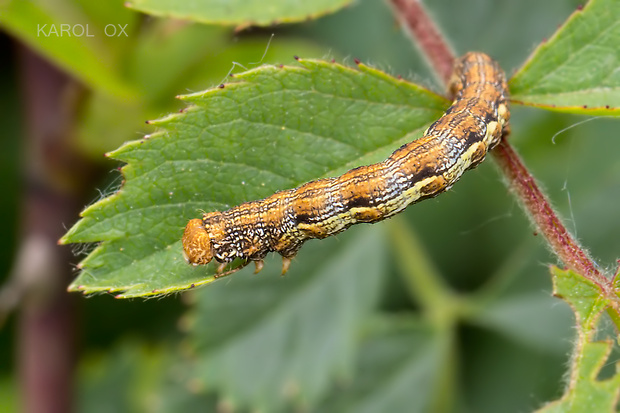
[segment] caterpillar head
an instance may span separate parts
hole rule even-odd
[[[184,257],[188,263],[195,265],[206,265],[213,259],[212,245],[208,234],[201,219],[191,219],[188,223],[185,229],[182,239]]]

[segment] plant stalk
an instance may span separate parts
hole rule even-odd
[[[427,60],[433,71],[444,84],[448,84],[450,78],[452,74],[453,66],[455,57],[445,38],[440,31],[419,0],[389,0],[392,6],[396,16],[406,31],[419,47],[423,55]]]
[[[18,305],[17,364],[22,400],[21,411],[29,413],[50,412],[66,413],[73,411],[73,373],[75,361],[75,300],[65,290],[72,275],[70,248],[58,246],[57,241],[65,231],[65,227],[74,220],[82,204],[78,182],[83,183],[90,176],[84,162],[74,153],[71,135],[77,101],[75,92],[81,89],[70,77],[24,46],[18,46],[17,55],[20,89],[25,117],[24,155],[21,228],[20,242],[11,280]]]

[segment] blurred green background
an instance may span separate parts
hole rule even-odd
[[[566,304],[552,297],[548,264],[556,263],[501,180],[491,160],[463,177],[451,192],[409,208],[396,223],[353,228],[337,238],[309,244],[300,255],[290,282],[277,277],[278,259],[268,260],[266,273],[252,279],[247,271],[195,293],[150,300],[120,301],[104,295],[87,298],[66,295],[75,305],[78,342],[74,400],[76,411],[227,411],[234,406],[245,412],[243,397],[272,399],[257,404],[294,411],[441,411],[441,397],[451,400],[443,410],[486,412],[531,410],[560,396],[571,343],[572,316]],[[0,227],[0,281],[8,282],[23,236],[25,179],[23,164],[27,148],[23,91],[18,85],[23,74],[18,54],[27,46],[81,80],[83,89],[71,143],[96,172],[81,195],[84,205],[110,193],[121,184],[116,164],[103,158],[103,153],[153,130],[143,122],[183,108],[174,96],[219,85],[231,69],[238,71],[264,63],[294,63],[293,55],[334,59],[352,64],[354,58],[441,92],[441,88],[383,0],[359,0],[340,11],[313,21],[235,33],[231,28],[196,25],[142,15],[113,2],[98,8],[87,2],[55,1],[49,15],[61,22],[84,18],[99,28],[110,22],[128,24],[128,38],[108,39],[109,44],[85,43],[110,77],[99,82],[80,76],[80,64],[69,65],[46,51],[55,48],[27,37],[18,27],[1,20],[0,127],[2,131]],[[347,247],[366,237],[373,238],[392,254],[380,266],[379,306],[368,312],[368,323],[357,332],[356,349],[342,354],[353,368],[337,367],[329,382],[318,385],[315,395],[301,400],[265,390],[263,396],[235,396],[233,389],[244,386],[221,373],[200,379],[191,370],[201,363],[201,351],[213,351],[208,337],[221,333],[217,355],[234,346],[231,337],[246,334],[255,316],[244,311],[244,297],[251,301],[252,289],[295,289],[312,266],[312,256],[329,253],[351,265],[359,261],[346,255]],[[511,140],[579,240],[604,268],[613,268],[620,249],[617,207],[620,200],[620,145],[614,120],[600,118],[578,125],[584,117],[513,107]],[[496,58],[509,74],[519,67],[539,42],[549,37],[580,3],[576,1],[432,0],[426,6],[458,54],[477,49]],[[444,352],[430,321],[407,291],[393,242],[398,225],[419,243],[425,256],[452,290],[484,308],[450,326],[450,350]],[[0,329],[0,411],[20,411],[18,375],[20,305]],[[54,223],[68,229],[75,221]],[[247,373],[260,379],[262,371]]]

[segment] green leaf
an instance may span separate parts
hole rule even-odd
[[[6,374],[0,377],[0,411],[10,412],[14,412],[22,410],[20,404],[19,396],[20,392],[17,382],[14,377],[15,376]]]
[[[10,33],[92,88],[123,99],[135,99],[135,92],[124,80],[119,69],[121,55],[118,50],[128,43],[120,41],[127,38],[135,27],[135,14],[127,15],[127,11],[118,4],[115,13],[109,10],[110,20],[106,21],[104,26],[100,26],[88,15],[82,12],[78,6],[64,2],[51,2],[20,0],[11,0],[0,3],[0,25]],[[119,26],[123,26],[126,36],[120,32]],[[109,26],[107,36],[105,31],[108,24]],[[113,28],[116,34],[111,36]]]
[[[583,9],[575,12],[550,40],[540,45],[529,59],[510,81],[511,99],[516,102],[558,111],[609,116],[620,116],[620,39],[620,0],[591,0]]]
[[[196,267],[187,265],[182,257],[180,240],[185,224],[203,211],[222,210],[249,200],[258,199],[316,178],[335,175],[356,166],[382,160],[397,147],[420,136],[427,125],[440,116],[449,103],[445,99],[417,86],[361,64],[357,70],[333,63],[311,60],[300,60],[301,66],[265,66],[237,75],[224,87],[181,97],[191,105],[185,111],[154,122],[161,130],[141,140],[128,143],[109,155],[128,163],[122,170],[126,182],[120,190],[83,211],[83,218],[61,239],[63,243],[104,241],[80,265],[83,271],[70,287],[74,292],[125,291],[122,297],[167,293],[211,282],[216,266]]]
[[[252,411],[275,412],[292,403],[299,407],[315,405],[333,386],[333,380],[347,381],[352,378],[361,327],[376,305],[381,292],[380,281],[384,277],[387,259],[383,234],[379,227],[358,227],[341,236],[320,242],[313,241],[293,264],[300,270],[283,278],[277,276],[280,269],[274,258],[266,264],[265,275],[238,274],[228,283],[219,283],[203,290],[198,294],[191,329],[197,351],[196,376],[208,390],[217,390],[227,405],[237,408],[248,407]]]
[[[610,300],[604,296],[600,286],[591,280],[570,270],[562,270],[556,267],[552,267],[551,270],[553,276],[554,294],[568,302],[576,316],[579,334],[589,338],[593,333],[601,313],[610,304]]]
[[[523,294],[516,296],[500,296],[484,307],[471,322],[475,323],[498,332],[507,337],[512,341],[529,346],[538,351],[564,354],[571,349],[566,346],[558,346],[557,337],[569,336],[572,325],[567,320],[570,315],[569,309],[558,308],[555,300],[546,293],[542,292]]]
[[[224,2],[216,0],[207,0],[199,2],[182,2],[170,0],[132,0],[127,6],[146,13],[156,15],[200,22],[210,24],[232,25],[241,28],[249,26],[267,26],[280,23],[287,23],[303,21],[337,11],[351,3],[351,0],[323,0],[307,1],[273,0],[266,2],[259,0],[229,0]]]
[[[291,62],[295,53],[318,55],[322,53],[317,46],[301,40],[282,38],[270,40],[269,36],[253,36],[249,38],[230,39],[224,28],[194,24],[179,26],[178,22],[172,21],[155,20],[145,25],[137,38],[134,50],[127,62],[127,77],[139,91],[140,101],[119,100],[102,93],[93,93],[84,105],[82,118],[77,130],[80,147],[100,160],[101,154],[116,148],[124,142],[135,139],[138,133],[148,133],[153,128],[144,124],[144,120],[177,110],[181,103],[170,96],[204,89],[205,85],[216,85],[222,82],[229,70],[240,72],[242,67],[251,67],[261,65],[253,62]],[[233,62],[239,62],[235,67]]]
[[[93,413],[118,412],[217,412],[217,401],[215,395],[198,395],[193,391],[190,374],[192,361],[182,357],[178,348],[159,345],[155,346],[134,339],[121,341],[103,353],[88,353],[81,358],[77,376],[76,403],[77,411]]]
[[[345,385],[333,390],[332,395],[318,412],[344,412],[349,413],[450,411],[451,409],[438,409],[434,399],[441,399],[442,403],[450,404],[454,402],[454,390],[439,389],[440,377],[448,370],[448,375],[454,375],[454,364],[448,365],[445,360],[450,360],[447,336],[433,331],[433,327],[406,319],[396,320],[384,316],[379,319],[370,336],[365,339],[360,351],[356,373],[353,380]]]
[[[598,412],[615,412],[620,392],[620,374],[616,373],[613,377],[605,380],[596,380],[601,368],[606,364],[612,348],[612,341],[584,343],[574,363],[568,388],[562,399],[548,404],[537,412],[552,413],[577,412],[581,413]]]
[[[571,373],[568,385],[564,395],[560,400],[551,403],[538,411],[547,413],[552,412],[609,412],[616,411],[616,407],[620,393],[620,373],[614,373],[610,379],[598,380],[601,368],[606,364],[612,348],[612,340],[598,341],[592,341],[596,326],[603,310],[610,305],[610,299],[606,298],[602,292],[601,287],[588,279],[570,270],[563,270],[553,267],[552,271],[554,287],[554,294],[562,298],[569,303],[575,313],[578,326],[578,337],[571,363]]]
[[[98,412],[114,411],[119,412],[131,410],[130,406],[136,406],[144,396],[140,391],[140,387],[152,387],[153,381],[159,381],[163,375],[163,360],[165,353],[160,349],[150,349],[135,342],[126,341],[111,349],[105,358],[100,355],[90,354],[82,360],[78,373],[80,379],[77,391],[77,403],[80,407],[79,411]],[[146,380],[150,382],[148,386],[144,386]]]

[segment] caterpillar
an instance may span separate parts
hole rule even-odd
[[[278,192],[264,199],[243,203],[228,210],[205,213],[201,219],[191,219],[185,229],[182,239],[184,258],[190,263],[196,265],[208,264],[213,259],[220,263],[215,277],[220,277],[240,269],[224,272],[226,265],[238,258],[245,260],[242,266],[255,262],[257,273],[263,268],[263,260],[269,252],[278,252],[283,258],[282,274],[286,273],[293,258],[306,240],[321,239],[339,233],[356,223],[375,223],[397,214],[411,204],[435,196],[451,187],[465,171],[476,166],[484,160],[486,153],[496,145],[507,130],[509,119],[508,94],[505,74],[494,60],[482,53],[471,52],[456,60],[448,91],[455,100],[444,114],[427,129],[422,137],[399,148],[382,162],[353,169],[340,176],[312,181],[295,188]]]

